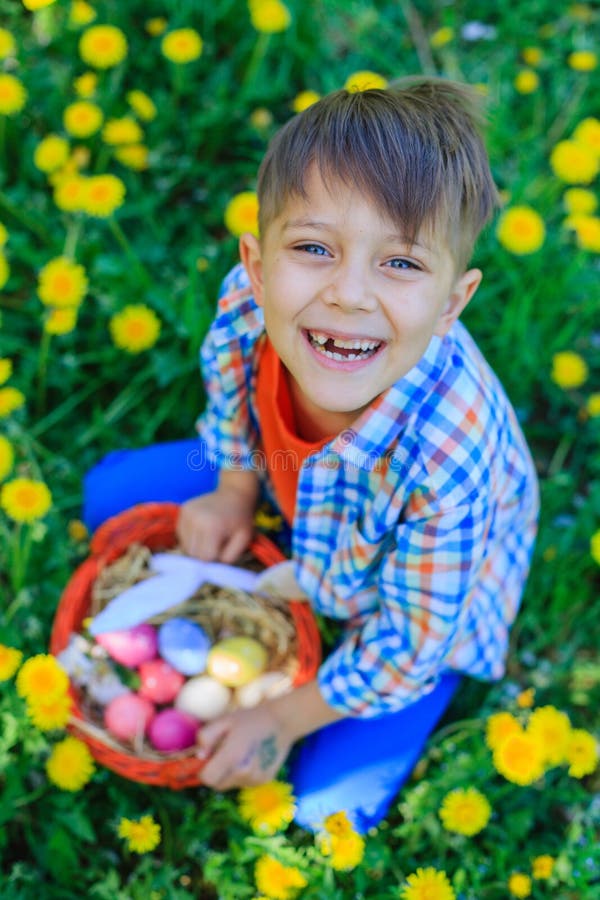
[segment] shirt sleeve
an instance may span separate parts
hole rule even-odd
[[[247,280],[237,266],[224,281],[219,297],[219,304],[216,317],[207,334],[200,351],[200,361],[206,396],[206,406],[196,423],[196,429],[206,443],[208,457],[211,463],[219,468],[246,470],[252,468],[255,461],[253,455],[257,445],[256,426],[252,418],[250,399],[250,384],[253,377],[254,348],[257,337],[263,328],[259,312],[247,286]]]
[[[349,715],[367,718],[397,711],[419,699],[433,689],[443,671],[480,569],[488,524],[487,509],[481,497],[476,497],[452,509],[404,522],[397,527],[395,549],[383,560],[377,585],[379,595],[377,608],[357,623],[349,624],[343,641],[323,663],[318,676],[319,687],[326,702],[334,708]]]

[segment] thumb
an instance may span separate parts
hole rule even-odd
[[[197,741],[200,751],[201,756],[210,756],[224,739],[231,728],[231,723],[228,717],[221,717],[201,727],[198,732]]]

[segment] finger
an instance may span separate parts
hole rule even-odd
[[[250,529],[240,528],[224,542],[220,550],[218,558],[221,562],[231,564],[236,562],[236,561],[246,549],[250,543],[252,537],[252,533]]]
[[[205,753],[214,753],[224,739],[230,728],[231,724],[227,717],[222,717],[215,720],[199,729],[197,743],[201,750]]]

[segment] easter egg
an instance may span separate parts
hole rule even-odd
[[[134,668],[146,661],[154,658],[157,654],[157,640],[156,629],[151,625],[144,623],[125,630],[102,633],[96,636],[97,643],[105,649],[114,660],[127,667]]]
[[[166,621],[160,626],[158,634],[158,646],[161,657],[180,673],[189,676],[198,674],[205,670],[207,657],[210,646],[210,641],[204,630],[197,624],[187,619],[175,617]]]
[[[267,664],[267,651],[259,642],[252,638],[241,636],[236,636],[222,639],[212,647],[208,655],[207,664],[207,672],[217,680],[230,687],[239,687],[246,684],[254,679],[263,672]]]
[[[106,707],[104,711],[104,723],[109,733],[119,740],[132,743],[136,738],[141,738],[145,733],[154,715],[154,706],[149,700],[129,691],[113,699]]]
[[[216,718],[224,713],[228,706],[231,698],[231,692],[229,688],[210,676],[206,675],[199,675],[188,680],[181,689],[175,701],[175,708],[190,714],[201,720],[206,721]]]
[[[159,657],[142,663],[139,667],[138,671],[140,679],[139,694],[153,702],[159,704],[171,703],[178,694],[185,681],[185,677],[167,662]]]
[[[195,743],[197,731],[200,723],[197,719],[186,713],[176,709],[170,708],[161,711],[154,716],[148,730],[148,738],[155,749],[166,752],[180,751],[189,747]]]
[[[286,693],[292,688],[292,681],[288,676],[281,672],[266,672],[244,685],[238,688],[235,696],[238,706],[245,708],[251,708],[256,706],[264,700],[276,697]]]

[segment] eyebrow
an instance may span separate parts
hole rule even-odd
[[[309,228],[330,230],[334,230],[334,226],[325,222],[303,217],[295,219],[290,219],[284,222],[283,229],[285,230],[299,227],[302,228]],[[408,246],[420,248],[428,252],[432,252],[430,246],[417,241],[411,241],[403,235],[397,232],[391,232],[385,236],[385,241],[392,241],[396,240]]]

